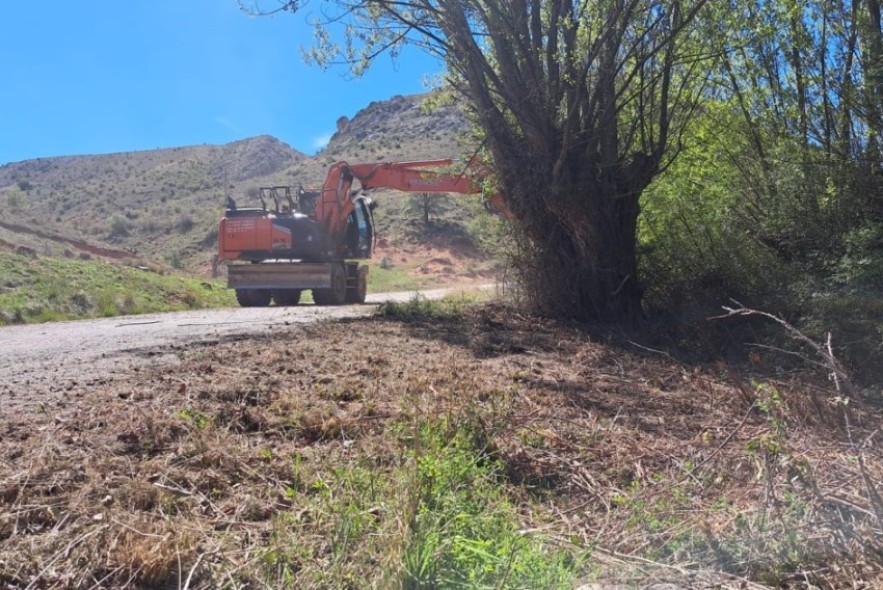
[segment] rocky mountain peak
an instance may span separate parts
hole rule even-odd
[[[222,149],[221,157],[216,164],[216,168],[226,174],[229,180],[240,181],[255,177],[269,175],[284,169],[308,157],[274,137],[267,135],[262,135],[226,144]]]
[[[325,151],[329,153],[351,153],[365,146],[376,143],[415,145],[424,142],[428,142],[440,136],[452,137],[468,128],[466,117],[457,104],[430,104],[430,94],[417,94],[415,95],[397,95],[387,100],[372,102],[349,119],[342,117],[338,120],[338,130],[332,137]]]

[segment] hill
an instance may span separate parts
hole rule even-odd
[[[0,222],[4,223],[0,237],[8,242],[22,243],[44,254],[58,254],[58,244],[45,234],[82,240],[92,244],[128,252],[139,258],[170,263],[177,267],[195,271],[208,260],[214,233],[226,192],[281,171],[308,157],[274,138],[263,136],[219,146],[197,146],[105,155],[59,157],[24,161],[0,167]],[[43,235],[17,231],[10,224],[42,231]]]
[[[228,194],[238,197],[251,194],[256,186],[270,184],[316,185],[322,183],[328,163],[341,159],[356,161],[383,161],[448,157],[458,154],[457,139],[466,130],[466,118],[452,105],[440,106],[434,111],[426,110],[427,95],[396,96],[388,101],[373,102],[351,119],[341,118],[342,124],[325,149],[311,157],[270,136],[255,137],[219,146],[206,145],[113,154],[44,158],[0,165],[0,221],[7,225],[0,230],[0,238],[9,243],[25,245],[45,254],[58,254],[60,249],[45,236],[19,235],[10,225],[26,226],[50,234],[124,251],[153,262],[164,262],[195,274],[208,274],[216,236],[216,226]]]

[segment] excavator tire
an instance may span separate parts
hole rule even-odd
[[[331,288],[327,289],[313,289],[313,296],[314,302],[318,305],[340,305],[346,302],[347,297],[346,278],[346,273],[343,264],[336,263],[331,266]]]
[[[273,292],[273,300],[277,306],[295,306],[299,303],[301,295],[301,290],[297,289],[281,289]]]
[[[360,304],[365,303],[367,294],[367,269],[360,269],[356,277],[356,283],[354,287],[347,289],[347,303],[351,303]]]
[[[236,289],[236,297],[241,307],[264,307],[270,305],[271,295],[270,291],[261,289]]]

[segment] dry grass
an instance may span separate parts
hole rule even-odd
[[[403,323],[385,318],[286,328],[276,338],[228,342],[187,351],[180,364],[133,372],[127,379],[73,387],[61,402],[0,419],[0,584],[10,588],[325,588],[402,587],[402,557],[411,542],[409,527],[415,511],[408,481],[417,425],[439,418],[478,426],[487,451],[501,461],[507,476],[500,484],[517,509],[523,533],[589,557],[577,567],[580,579],[638,588],[652,580],[668,580],[682,587],[874,588],[883,586],[881,524],[827,388],[804,378],[785,381],[753,380],[723,366],[691,367],[637,346],[605,344],[581,331],[514,315],[492,304],[451,315],[440,314]],[[878,411],[855,399],[851,406],[855,435],[872,482],[883,481]]]

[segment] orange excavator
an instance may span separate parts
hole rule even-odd
[[[232,199],[228,199],[226,213],[219,226],[219,259],[228,262],[228,287],[235,289],[238,302],[244,307],[269,305],[271,301],[280,306],[297,305],[303,290],[312,290],[314,302],[319,305],[338,305],[346,303],[362,303],[366,300],[368,267],[357,261],[371,257],[375,234],[373,212],[377,203],[363,192],[371,189],[386,188],[409,192],[474,194],[482,192],[481,182],[487,175],[486,168],[468,164],[463,172],[450,172],[455,161],[445,160],[352,164],[337,162],[330,167],[323,186],[316,190],[278,186],[260,188],[261,208],[239,208]],[[500,195],[494,195],[488,201],[488,206],[505,215],[508,211]],[[354,181],[359,181],[359,190],[353,190]]]

